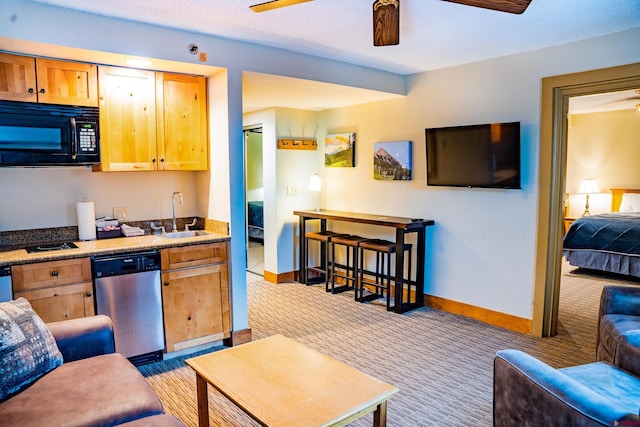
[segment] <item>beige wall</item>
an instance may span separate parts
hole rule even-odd
[[[584,210],[585,196],[576,194],[582,179],[591,178],[596,180],[603,194],[590,196],[590,213],[610,212],[610,188],[640,188],[640,112],[635,109],[570,115],[568,134],[568,151],[566,185],[566,192],[570,194],[570,216],[580,216]]]
[[[96,216],[112,216],[114,206],[128,206],[129,220],[141,220],[159,218],[168,218],[172,217],[171,195],[175,190],[183,193],[184,204],[176,206],[176,215],[180,217],[201,216],[198,207],[198,187],[195,172],[92,172],[88,167],[67,168],[0,168],[1,201],[0,206],[0,231],[67,226],[77,225],[76,203],[85,198],[94,202]]]

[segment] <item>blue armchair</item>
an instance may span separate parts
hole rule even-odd
[[[604,286],[601,296],[598,320],[598,332],[596,346],[596,360],[609,362],[618,365],[618,359],[625,356],[620,353],[620,344],[622,339],[630,334],[632,335],[640,333],[640,286]],[[640,360],[637,360],[637,366],[627,364],[627,369],[640,377]],[[625,349],[633,351],[630,346],[626,344]]]
[[[603,361],[561,369],[556,369],[521,351],[515,350],[503,350],[498,352],[494,360],[494,400],[493,405],[494,427],[511,426],[611,426],[618,422],[622,425],[640,425],[640,378],[628,372],[621,367]],[[640,334],[626,337],[620,345],[636,349],[640,341]],[[624,348],[620,354],[628,354]]]

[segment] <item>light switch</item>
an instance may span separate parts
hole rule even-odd
[[[128,215],[127,208],[126,206],[122,207],[114,207],[113,210],[113,216],[120,221],[124,221],[128,219]]]
[[[297,186],[293,185],[288,185],[287,188],[287,195],[290,196],[297,196],[298,192],[298,190]]]

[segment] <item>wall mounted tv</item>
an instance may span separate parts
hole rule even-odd
[[[425,129],[426,137],[427,186],[477,187],[484,188],[521,189],[520,140],[520,122],[489,124]]]

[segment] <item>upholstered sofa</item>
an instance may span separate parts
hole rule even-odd
[[[59,354],[53,349],[56,355],[62,354],[62,359],[54,363],[47,372],[22,383],[17,391],[10,390],[0,401],[0,426],[111,426],[115,425],[136,426],[185,426],[180,421],[171,415],[164,413],[162,404],[153,389],[135,367],[122,355],[114,352],[115,347],[111,320],[105,316],[100,315],[90,317],[45,324],[55,340]],[[11,341],[18,341],[15,337],[29,334],[35,327],[23,319],[13,323],[7,321],[7,312],[0,310],[0,338],[4,360],[0,370],[7,370],[12,362],[11,356],[7,356],[7,350],[11,350]],[[32,359],[34,354],[39,363],[45,357],[40,350],[15,352],[23,355],[25,359]],[[4,382],[10,375],[6,371],[1,373]]]

